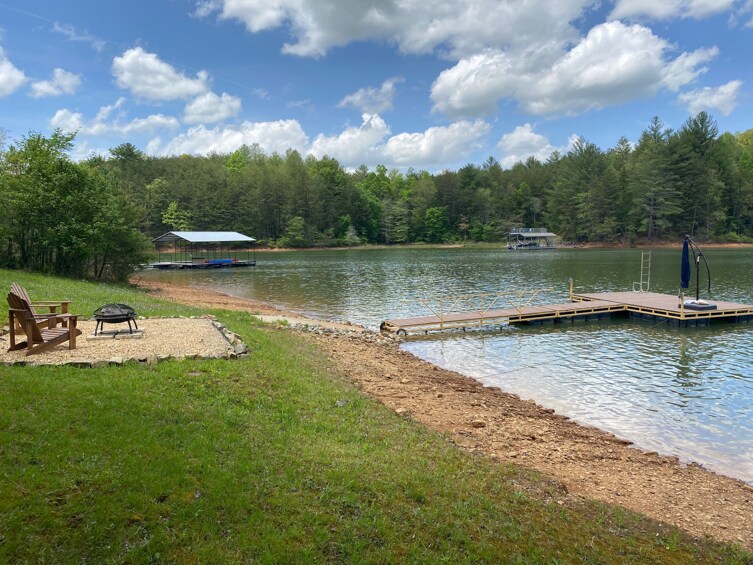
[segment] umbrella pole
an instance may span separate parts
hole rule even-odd
[[[700,264],[700,251],[696,258],[696,302],[700,301],[699,300],[699,292],[700,286],[699,282]]]

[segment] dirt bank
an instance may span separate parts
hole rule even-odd
[[[324,331],[303,333],[307,338],[316,342],[346,376],[367,394],[412,419],[451,436],[459,446],[505,462],[512,462],[552,476],[563,484],[570,496],[580,496],[618,504],[696,534],[738,543],[753,550],[753,487],[694,465],[683,465],[677,459],[639,450],[606,432],[577,424],[549,410],[498,389],[487,388],[472,379],[437,367],[399,349],[398,343],[345,324],[324,324]],[[168,299],[200,307],[246,311],[278,318],[301,318],[267,305],[214,292],[176,285],[140,280],[138,285]]]

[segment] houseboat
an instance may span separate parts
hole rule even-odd
[[[549,232],[546,228],[513,228],[507,236],[507,249],[512,250],[540,250],[555,249],[554,240],[557,236],[553,233]]]

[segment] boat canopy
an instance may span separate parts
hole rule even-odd
[[[515,237],[527,239],[542,238],[554,238],[558,236],[544,228],[513,228],[508,235],[508,237]]]
[[[238,232],[200,231],[172,231],[153,239],[153,243],[174,242],[201,243],[220,243],[243,242],[253,242],[257,240]]]

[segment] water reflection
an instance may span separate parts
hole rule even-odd
[[[506,329],[496,332],[453,333],[403,344],[406,349],[427,360],[553,408],[581,422],[603,428],[646,448],[696,462],[753,483],[753,325],[716,325],[705,328],[676,328],[667,324],[623,320]],[[577,290],[594,291],[629,290],[641,271],[639,250],[574,250],[534,253],[460,249],[430,250],[412,249],[260,254],[256,269],[171,272],[151,272],[146,275],[275,303],[311,315],[334,319],[348,319],[375,329],[383,319],[425,314],[415,299],[438,295],[451,295],[528,288],[551,288],[537,297],[537,303],[567,301],[567,279],[573,277]],[[753,250],[716,250],[706,253],[712,269],[715,297],[744,303],[753,300]],[[679,286],[679,250],[653,251],[651,279],[653,292],[676,293]]]
[[[749,481],[753,480],[753,434],[752,415],[753,384],[749,368],[753,354],[749,347],[740,348],[738,344],[750,334],[747,327],[732,327],[725,330],[662,328],[626,321],[541,329],[523,329],[476,336],[457,334],[443,338],[441,348],[428,341],[409,341],[405,348],[420,356],[449,369],[473,374],[486,385],[497,386],[556,409],[580,422],[596,426],[632,440],[644,448],[677,455],[682,459],[700,462],[712,468]]]

